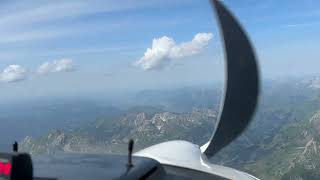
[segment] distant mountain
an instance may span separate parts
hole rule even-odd
[[[91,123],[86,126],[69,131],[55,130],[46,135],[39,138],[26,137],[20,144],[22,150],[27,151],[33,154],[42,153],[53,153],[61,151],[73,152],[102,153],[112,152],[117,153],[125,152],[129,138],[133,138],[135,141],[135,151],[157,143],[167,140],[184,139],[196,143],[204,144],[210,137],[217,115],[216,111],[209,109],[195,109],[190,113],[157,112],[158,109],[150,110],[153,108],[149,107],[147,112],[142,111],[137,111],[137,108],[129,109],[127,114],[114,118],[99,119],[93,123]]]
[[[106,117],[119,116],[122,112],[122,110],[108,104],[108,102],[99,102],[82,99],[60,98],[50,98],[46,99],[38,99],[14,102],[3,104],[5,103],[0,103],[0,121],[2,124],[0,127],[0,137],[7,137],[0,139],[0,151],[6,151],[6,149],[11,149],[10,145],[14,142],[28,135],[37,137],[42,135],[53,129],[70,129],[82,126],[100,117]]]
[[[230,145],[217,154],[212,160],[215,163],[233,167],[253,174],[262,179],[320,179],[317,171],[320,167],[320,158],[318,154],[320,146],[320,93],[314,84],[312,78],[275,80],[265,82],[260,100],[258,109],[253,121],[245,133]],[[136,142],[135,151],[151,145],[168,140],[181,139],[187,140],[202,145],[210,138],[218,112],[219,90],[185,89],[170,93],[158,91],[144,91],[131,98],[136,102],[136,106],[123,110],[114,116],[102,116],[92,121],[79,127],[66,130],[53,130],[39,138],[27,137],[21,141],[21,146],[24,150],[34,154],[43,153],[53,153],[62,151],[73,152],[98,153],[126,153],[128,138],[133,138]]]
[[[151,113],[131,111],[127,114],[115,119],[100,119],[81,128],[66,132],[61,130],[55,130],[39,138],[25,137],[20,144],[22,150],[30,152],[32,154],[66,152],[101,153],[126,153],[128,138],[132,138],[136,141],[135,151],[151,145],[168,140],[182,139],[190,141],[197,144],[203,144],[210,138],[214,122],[217,116],[217,112],[210,109],[195,109],[190,113],[155,112],[158,110],[155,110]],[[234,167],[251,173],[263,179],[289,179],[293,177],[304,177],[306,173],[315,177],[319,177],[318,170],[320,167],[320,157],[319,153],[320,143],[320,111],[315,113],[312,117],[301,120],[292,119],[292,113],[275,111],[273,112],[264,112],[259,116],[264,115],[263,120],[256,120],[261,122],[273,119],[274,121],[267,124],[254,123],[245,134],[215,157],[213,161],[217,163]],[[290,123],[284,126],[279,126],[285,121],[290,121]]]
[[[262,179],[278,179],[282,178],[283,180],[296,179],[320,179],[320,153],[319,155],[320,147],[320,111],[318,111],[309,118],[289,124],[283,127],[279,133],[273,138],[271,142],[266,144],[261,149],[265,152],[265,155],[260,157],[257,161],[247,165],[245,168],[255,174],[259,174]]]
[[[138,93],[131,98],[130,99],[131,103],[135,106],[140,105],[149,106],[153,106],[157,105],[160,107],[164,108],[164,110],[176,112],[190,112],[194,108],[208,108],[215,109],[219,106],[222,95],[222,88],[216,85],[212,87],[188,87],[175,89],[163,90],[148,90],[142,91]]]
[[[209,88],[197,87],[190,87],[162,90],[147,90],[137,93],[124,95],[125,98],[120,100],[108,98],[99,98],[95,97],[91,99],[89,96],[81,97],[50,97],[34,99],[18,100],[11,102],[0,102],[0,121],[6,126],[0,126],[0,137],[9,137],[9,139],[0,139],[0,151],[4,143],[7,148],[14,141],[22,138],[27,135],[32,136],[40,136],[53,129],[72,129],[80,127],[99,118],[104,117],[110,118],[113,116],[118,116],[124,113],[131,108],[131,111],[142,109],[147,113],[149,107],[161,109],[161,111],[178,112],[190,112],[194,108],[207,108],[216,109],[219,104],[221,89],[214,86]]]
[[[293,79],[295,80],[275,81],[265,88],[256,116],[254,120],[246,132],[238,139],[228,147],[223,150],[213,160],[217,163],[238,168],[255,175],[262,179],[282,179],[286,180],[291,179],[320,179],[319,168],[320,157],[318,152],[320,140],[319,136],[320,118],[320,100],[319,91],[306,82],[306,79]]]
[[[310,77],[305,77],[300,80],[300,82],[298,82],[298,84],[304,86],[308,88],[315,89],[320,89],[320,76],[312,76]]]

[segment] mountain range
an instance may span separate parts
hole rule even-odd
[[[229,166],[248,172],[262,179],[319,179],[320,175],[317,170],[320,166],[319,146],[320,140],[320,96],[317,78],[296,79],[265,81],[256,114],[248,129],[235,141],[211,159],[213,163]],[[187,140],[200,145],[204,144],[210,137],[215,125],[218,114],[221,90],[189,89],[168,94],[163,94],[159,91],[145,91],[133,97],[138,105],[123,109],[112,115],[103,115],[78,127],[65,129],[54,129],[39,137],[25,137],[20,143],[22,149],[33,154],[64,152],[103,153],[126,153],[127,142],[131,138],[135,140],[135,151],[160,142],[179,139]]]

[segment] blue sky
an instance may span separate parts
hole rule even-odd
[[[71,1],[0,1],[0,98],[60,95],[83,93],[110,92],[118,92],[130,89],[149,89],[190,85],[204,84],[223,80],[223,59],[220,39],[212,11],[208,1],[184,0],[147,0],[125,0],[120,3],[114,0],[94,0],[88,1],[79,0]],[[280,1],[272,0],[261,1],[257,0],[224,0],[225,4],[233,11],[248,32],[256,49],[260,63],[263,78],[274,78],[286,76],[297,76],[309,74],[317,74],[320,66],[319,50],[320,14],[320,3],[316,0],[284,0]],[[144,53],[150,48],[149,55]],[[154,47],[151,46],[155,38]]]

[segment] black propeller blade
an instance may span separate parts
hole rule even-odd
[[[226,71],[226,85],[224,95],[224,99],[218,121],[218,125],[209,143],[204,152],[207,157],[211,157],[238,137],[248,126],[254,113],[258,98],[259,90],[259,76],[257,64],[253,49],[248,38],[238,22],[219,0],[212,0],[211,2],[216,12],[220,27],[220,31],[223,35],[225,51]]]

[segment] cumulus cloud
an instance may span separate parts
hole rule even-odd
[[[4,69],[0,74],[0,81],[3,82],[15,82],[20,81],[25,79],[27,75],[27,73],[26,69],[19,65],[10,65]]]
[[[144,70],[158,69],[163,67],[168,64],[172,61],[176,59],[182,58],[195,55],[200,53],[204,49],[208,46],[210,40],[212,39],[213,35],[212,33],[197,33],[191,41],[177,44],[173,38],[165,36],[158,38],[153,39],[152,47],[147,49],[142,58],[133,64],[140,67]]]
[[[69,59],[59,59],[61,60],[57,60],[50,62],[46,62],[39,66],[38,70],[37,71],[38,74],[46,74],[60,72],[68,72],[74,70],[74,64],[73,60]]]

